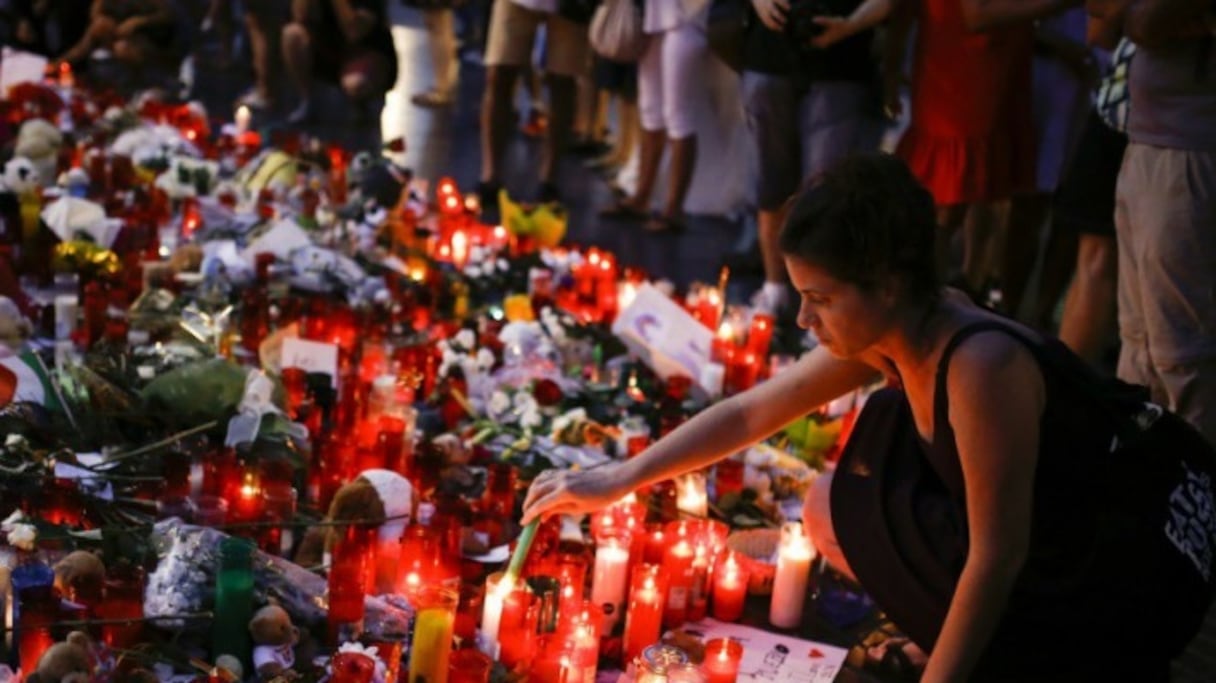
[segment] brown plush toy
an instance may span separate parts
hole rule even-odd
[[[331,503],[326,521],[360,520],[380,524],[380,538],[385,541],[399,539],[409,524],[412,507],[413,489],[408,479],[395,472],[379,469],[366,470],[337,491]],[[336,526],[310,528],[301,543],[296,556],[296,563],[306,567],[316,566],[322,563],[324,554],[332,548]]]
[[[103,563],[93,552],[78,550],[67,555],[54,566],[55,586],[62,595],[75,602],[90,602],[100,598],[103,592],[106,573],[106,569]]]
[[[36,669],[25,678],[26,683],[89,683],[92,679],[94,668],[94,661],[91,653],[92,643],[88,635],[79,631],[71,632],[65,641],[56,643],[46,650],[39,660]]]
[[[295,658],[294,648],[299,640],[300,632],[293,624],[289,614],[282,608],[276,605],[267,605],[256,612],[248,625],[255,645],[253,652],[253,661],[256,672],[263,680],[282,675],[294,666]]]

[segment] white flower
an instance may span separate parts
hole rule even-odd
[[[519,422],[520,426],[526,429],[530,429],[541,426],[543,419],[539,409],[539,405],[534,401],[524,409],[520,417]]]
[[[509,269],[509,262],[505,259],[497,259],[497,267],[500,272],[507,272]]]
[[[483,273],[482,268],[478,265],[471,263],[465,267],[464,272],[465,275],[470,278],[476,279],[481,277]]]
[[[441,363],[444,365],[450,365],[458,363],[460,361],[462,354],[459,354],[449,348],[442,351],[441,358]]]
[[[500,416],[507,412],[511,407],[511,399],[505,392],[499,391],[494,391],[487,406],[487,411],[490,416]]]
[[[551,431],[555,434],[562,432],[568,427],[573,424],[585,421],[587,417],[585,408],[575,408],[564,413],[555,418],[551,427]]]
[[[9,544],[20,549],[28,551],[34,550],[34,546],[37,535],[36,527],[29,524],[13,524],[7,531],[7,537]]]
[[[12,448],[22,446],[26,441],[25,437],[19,434],[10,433],[6,436],[4,444],[5,448]]]
[[[476,362],[478,369],[484,372],[492,368],[496,360],[494,354],[488,349],[482,348],[477,351]]]
[[[476,342],[475,334],[470,329],[462,329],[455,337],[455,344],[466,350],[472,350]]]
[[[526,391],[521,391],[515,394],[513,403],[515,408],[520,411],[526,410],[538,406],[538,404],[534,396],[530,393]]]

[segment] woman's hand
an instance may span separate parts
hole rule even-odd
[[[814,23],[822,27],[822,31],[810,41],[812,46],[819,49],[825,49],[851,36],[856,32],[849,17],[833,16],[818,16],[813,19]]]
[[[549,469],[542,472],[533,482],[525,499],[521,524],[526,525],[534,519],[553,514],[576,514],[596,511],[612,504],[629,493],[631,488],[624,471],[624,463],[613,464],[586,470]]]
[[[771,30],[779,32],[784,31],[786,18],[789,8],[788,0],[752,0],[752,4],[762,23]]]

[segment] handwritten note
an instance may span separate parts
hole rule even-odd
[[[281,368],[298,368],[308,373],[328,373],[331,378],[331,385],[336,387],[338,376],[338,347],[333,344],[317,342],[295,338],[285,338],[283,342],[281,354]]]
[[[691,377],[705,392],[713,394],[714,390],[703,383],[704,368],[710,364],[710,348],[713,334],[670,298],[649,283],[639,288],[633,302],[619,314],[611,330],[637,355],[663,379],[679,374]]]

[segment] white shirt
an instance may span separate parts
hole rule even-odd
[[[539,12],[548,13],[556,13],[557,10],[558,0],[510,0],[519,6]]]

